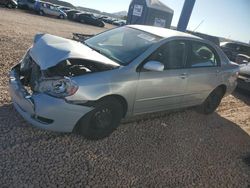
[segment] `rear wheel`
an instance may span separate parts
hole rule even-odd
[[[85,20],[84,19],[80,19],[81,24],[82,23],[85,23]]]
[[[11,9],[14,8],[12,4],[10,2],[8,5],[7,3],[7,7]]]
[[[117,99],[112,97],[113,98],[107,98],[103,100],[102,100],[95,105],[95,109],[90,112],[83,117],[78,123],[76,129],[79,133],[88,139],[95,140],[104,138],[110,135],[119,125],[123,115],[123,109],[122,105]]]
[[[219,106],[224,95],[224,92],[222,88],[218,88],[216,89],[211,93],[210,94],[207,98],[203,103],[203,104],[198,107],[197,110],[199,113],[206,114],[210,114],[214,112],[218,107]]]

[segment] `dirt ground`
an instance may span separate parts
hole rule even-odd
[[[72,32],[94,34],[102,31],[107,28],[99,28],[66,21],[29,14],[18,10],[8,10],[0,7],[0,187],[118,187],[244,187],[250,187],[250,168],[249,164],[250,150],[250,97],[237,92],[225,98],[216,113],[208,116],[200,115],[191,109],[173,113],[163,113],[135,121],[124,123],[110,137],[100,141],[89,141],[77,135],[52,133],[34,128],[23,120],[13,108],[8,92],[8,72],[12,66],[18,62],[25,52],[27,48],[31,46],[33,37],[36,33],[49,33],[69,38],[73,37]]]

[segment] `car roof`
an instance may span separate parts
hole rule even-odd
[[[201,38],[193,35],[178,31],[165,28],[158,27],[154,26],[136,25],[128,25],[128,27],[134,28],[140,30],[156,35],[164,38],[175,37],[186,37],[192,39],[198,39],[205,40]]]

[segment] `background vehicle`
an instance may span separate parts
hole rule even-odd
[[[10,93],[14,104],[19,113],[28,121],[38,127],[50,130],[65,132],[77,131],[88,138],[95,139],[103,138],[111,134],[119,125],[121,119],[135,115],[194,106],[198,106],[198,112],[205,114],[210,114],[217,108],[223,97],[231,93],[235,89],[239,65],[231,63],[219,47],[198,37],[175,31],[157,27],[145,26],[124,26],[104,32],[89,39],[82,43],[47,34],[39,34],[35,37],[33,46],[28,51],[21,62],[12,69],[10,75]],[[34,92],[30,94],[23,86],[30,88]]]
[[[69,10],[64,12],[67,14],[67,18],[70,20],[74,20],[75,16],[73,16],[77,13],[80,13],[81,11],[73,9]]]
[[[43,16],[44,15],[48,15],[56,17],[61,19],[65,19],[67,18],[67,14],[54,5],[49,3],[40,2],[39,4],[39,8],[37,8],[39,12],[39,14]]]
[[[250,57],[245,55],[239,54],[236,59],[236,63],[240,65],[240,69],[239,74],[237,88],[241,89],[242,90],[250,92]]]
[[[114,20],[113,25],[119,26],[123,26],[126,25],[126,21],[124,20],[117,20],[119,21],[115,21]]]
[[[58,6],[58,8],[64,12],[67,11],[71,10],[73,8],[68,7]]]
[[[17,3],[18,3],[18,7],[22,9],[33,10],[34,10],[34,5],[36,1],[37,0],[18,0]]]
[[[12,8],[17,8],[17,2],[14,0],[0,0],[0,5],[7,6],[5,7]]]
[[[117,21],[117,19],[109,17],[105,17],[104,19],[103,17],[103,21],[106,23],[113,24],[114,21]]]
[[[238,54],[243,54],[249,56],[250,56],[250,45],[242,43],[236,42],[222,42],[220,45],[221,48],[231,61],[236,62],[236,58]]]
[[[92,25],[100,27],[104,27],[105,25],[102,21],[102,20],[95,17],[94,15],[85,13],[76,13],[74,16],[74,20],[79,22]]]

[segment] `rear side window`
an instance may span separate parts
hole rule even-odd
[[[215,67],[219,65],[219,60],[218,56],[213,48],[206,44],[199,42],[191,42],[190,44],[190,48],[187,65],[192,68],[205,67]]]

